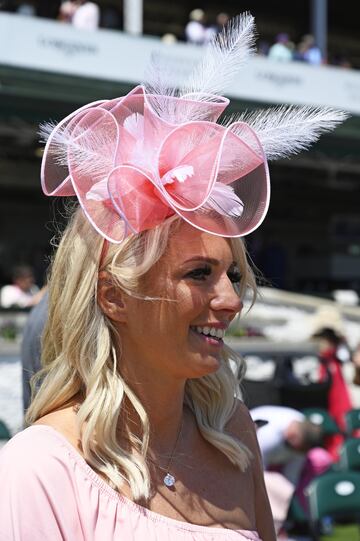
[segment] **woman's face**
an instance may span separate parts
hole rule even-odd
[[[237,293],[241,276],[234,260],[230,244],[228,240],[201,232],[184,223],[180,227],[170,239],[166,253],[144,278],[142,288],[147,296],[170,299],[150,301],[126,296],[127,317],[120,329],[123,362],[141,363],[142,367],[163,376],[167,374],[171,377],[182,379],[199,377],[217,370],[220,365],[219,360],[223,345],[222,338],[231,321],[242,308],[242,303]]]

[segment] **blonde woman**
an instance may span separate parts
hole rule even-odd
[[[253,19],[249,14],[235,19],[209,50],[207,59],[191,82],[176,93],[159,82],[156,72],[147,88],[137,87],[125,97],[89,104],[50,128],[42,165],[42,183],[46,195],[77,196],[80,206],[69,222],[54,259],[49,282],[49,314],[42,345],[42,370],[34,384],[37,390],[27,414],[28,428],[11,439],[0,454],[0,538],[19,541],[113,541],[214,541],[276,541],[265,485],[253,421],[238,396],[238,378],[229,367],[232,359],[238,366],[240,380],[244,363],[224,345],[224,333],[241,308],[246,287],[255,288],[254,277],[248,265],[242,237],[261,225],[269,204],[269,175],[266,159],[298,150],[344,118],[344,114],[331,110],[282,109],[245,121],[232,118],[219,125],[216,121],[229,101],[216,93],[237,59],[244,60],[252,45]]]

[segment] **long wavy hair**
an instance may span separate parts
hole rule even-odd
[[[176,217],[170,218],[154,229],[130,236],[119,245],[109,244],[104,257],[103,242],[79,208],[72,216],[60,242],[53,260],[49,280],[49,301],[48,318],[42,341],[42,368],[33,379],[33,399],[25,418],[30,425],[43,416],[64,406],[80,395],[83,399],[77,413],[83,453],[88,464],[105,476],[112,487],[120,491],[124,481],[128,483],[134,500],[149,499],[151,487],[147,456],[150,428],[147,412],[134,392],[123,378],[118,368],[114,344],[121,346],[112,321],[102,312],[97,302],[98,268],[107,270],[117,285],[131,295],[139,295],[141,280],[165,252],[169,239],[182,221]],[[238,468],[246,470],[252,455],[247,447],[226,432],[225,427],[235,410],[239,384],[244,372],[244,363],[236,353],[225,346],[219,370],[215,373],[186,381],[184,402],[192,411],[202,436],[228,458]],[[239,294],[243,295],[249,286],[256,295],[255,277],[248,263],[244,243],[239,239],[231,239],[231,245],[234,258],[241,270],[242,277]],[[138,415],[143,435],[138,437],[131,433],[130,427],[120,427],[126,433],[131,445],[130,451],[122,446],[118,436],[119,423],[124,423],[123,411],[125,397],[131,404]],[[237,365],[237,374],[233,367]]]

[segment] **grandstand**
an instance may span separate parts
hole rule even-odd
[[[171,6],[165,2],[144,2],[144,30],[146,35],[135,37],[116,29],[100,29],[95,32],[80,32],[69,26],[44,17],[26,17],[8,12],[0,12],[0,282],[4,281],[10,266],[21,259],[42,267],[34,258],[42,259],[55,229],[48,224],[53,220],[55,203],[42,196],[39,185],[39,171],[41,152],[37,134],[38,124],[46,119],[58,120],[86,102],[121,95],[142,80],[150,55],[154,52],[172,65],[179,78],[184,78],[201,54],[201,48],[182,42],[183,29],[193,2],[185,2]],[[286,289],[327,295],[333,289],[351,288],[360,292],[360,220],[358,209],[360,190],[360,70],[328,66],[316,67],[297,62],[280,64],[258,55],[235,79],[227,93],[232,99],[232,111],[239,111],[284,103],[326,105],[345,109],[351,113],[351,118],[333,134],[326,136],[309,152],[290,161],[284,160],[270,165],[272,180],[272,202],[268,216],[260,232],[249,236],[249,243],[254,259],[276,286]],[[251,2],[251,10],[256,17],[261,38],[270,41],[277,32],[287,29],[295,40],[308,31],[310,9],[306,2],[288,4],[279,1],[271,3],[272,12],[261,2]],[[357,5],[351,18],[337,2],[329,2],[329,23],[333,28],[328,37],[329,51],[341,51],[355,68],[360,66],[360,43],[356,40]],[[159,38],[168,32],[174,33],[179,40],[169,46]],[[221,9],[232,15],[238,7],[234,2],[222,2]],[[206,2],[209,19],[216,15],[218,2]],[[116,3],[98,2],[103,8]]]

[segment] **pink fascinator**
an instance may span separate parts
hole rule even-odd
[[[249,234],[261,224],[268,209],[270,194],[270,182],[267,160],[287,156],[308,147],[321,133],[332,129],[346,118],[345,113],[328,108],[282,107],[226,118],[223,114],[230,100],[221,96],[225,85],[254,51],[254,21],[251,15],[245,14],[232,20],[207,48],[203,59],[188,82],[181,88],[175,89],[162,80],[162,69],[152,62],[147,83],[136,87],[126,96],[88,104],[72,113],[55,126],[49,124],[42,127],[42,133],[47,139],[41,170],[42,189],[48,196],[76,196],[86,216],[101,235],[111,242],[120,243],[129,233],[138,233],[156,226],[175,213],[198,229],[220,236],[237,237]]]

